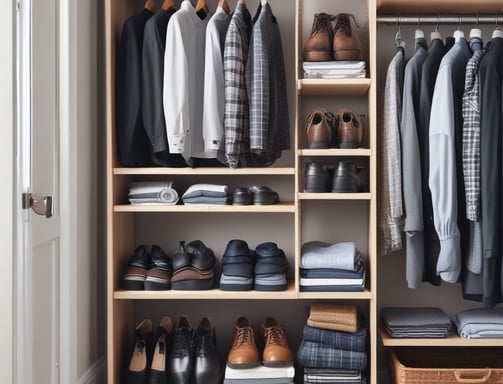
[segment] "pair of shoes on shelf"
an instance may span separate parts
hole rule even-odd
[[[258,291],[279,291],[287,289],[287,282],[286,275],[288,268],[288,262],[282,249],[278,248],[277,244],[272,242],[266,242],[258,245],[254,252],[249,247],[245,240],[233,239],[227,245],[222,258],[222,272],[220,278],[220,289],[230,291],[248,291],[254,288]]]
[[[242,316],[237,319],[234,329],[232,345],[227,358],[227,366],[233,369],[245,369],[254,367],[261,364],[272,367],[288,366],[294,364],[294,354],[290,348],[283,328],[273,317],[267,317],[262,326],[262,332],[264,340],[264,349],[261,357],[257,346],[255,336],[255,331],[252,323],[246,318]]]
[[[279,197],[278,193],[272,190],[266,186],[255,186],[247,187],[243,186],[235,189],[232,196],[233,205],[270,205],[275,204],[279,202]]]
[[[351,28],[351,17],[358,28],[354,15],[346,13],[340,13],[334,16],[326,13],[317,13],[314,17],[311,34],[305,43],[303,55],[304,61],[358,61],[362,60],[362,56],[361,45],[358,39],[354,34]],[[336,22],[332,28],[332,21]]]
[[[304,192],[315,193],[333,192],[338,193],[355,193],[364,192],[364,184],[362,179],[359,174],[362,168],[357,166],[353,161],[340,161],[335,168],[332,177],[327,167],[323,163],[316,161],[312,161],[306,164],[304,176]]]
[[[213,288],[215,280],[215,272],[216,260],[215,255],[212,249],[205,246],[203,242],[199,240],[195,240],[187,244],[181,240],[179,251],[173,256],[173,275],[171,279],[171,286],[173,290],[207,290]]]
[[[222,366],[217,352],[215,331],[209,319],[204,317],[195,332],[187,316],[183,315],[178,320],[175,330],[170,316],[164,316],[153,335],[152,328],[152,320],[146,319],[139,323],[135,330],[135,342],[129,358],[125,375],[125,382],[129,384],[163,384],[167,383],[178,384],[192,383],[197,384],[220,384],[222,376]]]
[[[170,282],[173,270],[171,260],[162,249],[156,245],[152,245],[150,249],[145,245],[141,245],[136,248],[134,255],[130,258],[126,272],[123,276],[122,285],[125,290],[168,290],[170,287]]]
[[[324,149],[332,147],[347,148],[357,148],[362,145],[364,136],[364,131],[361,118],[350,109],[345,107],[340,109],[336,115],[319,106],[309,114],[307,121],[306,134],[307,143],[309,149]]]
[[[173,324],[170,316],[164,316],[154,333],[151,319],[146,319],[140,322],[135,329],[135,339],[131,354],[130,353],[125,374],[125,382],[129,384],[159,384],[167,382],[168,374],[168,359],[172,342],[172,332]]]
[[[222,377],[222,365],[217,353],[216,334],[215,330],[210,320],[206,316],[201,320],[198,328],[194,330],[189,319],[186,315],[181,315],[178,321],[174,334],[173,350],[169,364],[169,380],[162,383],[179,384],[185,384],[189,383],[198,384],[220,384]]]

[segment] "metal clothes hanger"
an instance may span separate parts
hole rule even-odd
[[[492,34],[492,38],[503,38],[503,32],[500,28],[499,23],[499,15],[500,14],[496,13],[496,25],[494,30]]]
[[[480,28],[479,27],[479,15],[477,12],[477,16],[476,27],[471,29],[470,32],[470,36],[469,34],[470,39],[473,38],[478,38],[482,39],[482,32]]]
[[[398,13],[397,17],[397,21],[396,25],[397,27],[397,31],[395,35],[395,42],[397,49],[398,47],[402,47],[405,45],[403,45],[404,43],[402,39],[400,23],[400,16]]]
[[[462,16],[463,15],[459,14],[459,18],[458,29],[454,32],[453,36],[457,42],[460,38],[464,38],[464,34],[462,30],[461,31],[462,20]]]
[[[442,39],[442,36],[438,29],[439,28],[440,20],[440,16],[441,15],[437,14],[437,22],[434,31],[433,30],[430,34],[430,40],[432,41],[435,39]]]
[[[417,39],[424,38],[424,32],[421,28],[421,16],[418,16],[418,22],[417,29],[415,31],[415,39]]]

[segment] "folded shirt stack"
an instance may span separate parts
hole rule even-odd
[[[475,308],[459,312],[456,316],[456,323],[459,336],[463,338],[473,339],[480,338],[503,338],[503,308]]]
[[[182,196],[182,200],[185,205],[224,205],[229,204],[230,200],[228,194],[228,186],[224,185],[208,184],[194,184],[187,189]]]
[[[312,241],[304,244],[301,249],[300,276],[300,289],[303,291],[363,291],[365,284],[365,266],[360,253],[353,242],[345,242],[332,244],[319,241]]]
[[[308,373],[307,381],[304,376],[304,383],[326,382],[339,382],[362,383],[364,379],[361,373],[366,369],[367,357],[366,349],[367,339],[367,331],[355,306],[334,304],[315,304],[311,305],[309,318],[303,332],[303,338],[297,354],[299,363],[305,367],[305,374]],[[317,381],[319,376],[323,376],[321,381]]]
[[[366,66],[365,61],[336,61],[314,62],[308,62],[304,61],[303,66],[305,78],[323,78],[327,79],[334,78],[332,79],[345,78],[364,78],[366,75]]]
[[[293,365],[282,367],[269,367],[262,365],[256,367],[243,369],[236,369],[230,368],[227,364],[225,371],[224,384],[294,384],[295,369]]]
[[[179,200],[178,192],[172,187],[173,183],[172,181],[161,181],[157,182],[134,182],[130,184],[130,188],[128,193],[128,197],[130,204],[137,205],[176,205]]]
[[[434,307],[390,307],[381,309],[381,317],[383,326],[392,338],[446,338],[452,328],[452,321],[442,309]]]

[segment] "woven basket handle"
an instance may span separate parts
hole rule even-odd
[[[473,384],[478,383],[486,383],[490,377],[493,370],[489,369],[485,371],[478,370],[468,371],[466,370],[462,372],[454,371],[455,377],[458,383],[469,383]]]

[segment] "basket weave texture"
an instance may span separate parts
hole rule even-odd
[[[310,314],[307,320],[307,324],[310,326],[324,329],[355,333],[358,328],[358,314],[356,306],[340,304],[318,303],[312,303],[310,309]]]
[[[390,349],[390,364],[393,377],[393,384],[457,384],[462,383],[479,384],[503,384],[503,352],[489,349],[484,352],[479,351],[475,352],[472,348],[456,351],[430,350],[407,348],[407,350],[398,351]]]

